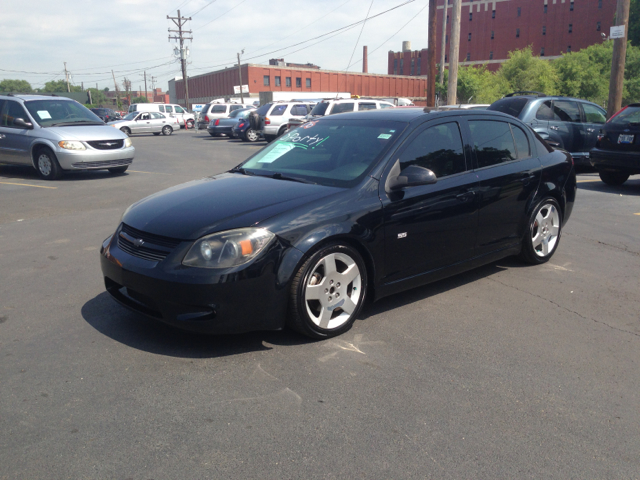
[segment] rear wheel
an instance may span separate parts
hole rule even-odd
[[[128,168],[128,164],[127,166],[116,167],[110,168],[108,169],[109,173],[114,174],[120,174],[124,173]]]
[[[124,133],[129,136],[131,135],[131,130],[127,127],[123,127],[119,129]]]
[[[59,179],[62,175],[62,170],[54,153],[49,148],[41,148],[36,152],[35,163],[36,168],[40,177],[46,180],[54,180]]]
[[[259,138],[259,136],[256,131],[251,128],[249,128],[245,133],[245,135],[246,141],[251,142],[256,142]]]
[[[342,334],[351,328],[364,303],[367,289],[367,273],[363,260],[357,251],[351,247],[343,244],[333,244],[320,249],[301,266],[292,282],[288,323],[291,328],[307,336],[314,338],[327,338]]]
[[[549,260],[557,249],[561,234],[561,228],[562,222],[560,209],[556,200],[550,197],[543,200],[536,208],[530,218],[529,225],[523,244],[520,256],[525,262],[533,264],[540,264]]]
[[[630,175],[625,173],[617,172],[607,172],[603,171],[598,173],[601,179],[605,184],[613,186],[618,186],[623,184],[628,179]]]
[[[171,135],[173,131],[172,127],[168,126],[170,125],[165,125],[162,129],[162,134],[166,136]]]

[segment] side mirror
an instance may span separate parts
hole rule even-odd
[[[399,161],[397,161],[391,170],[384,189],[389,192],[401,189],[405,187],[409,187],[433,184],[437,183],[437,178],[433,171],[420,166],[412,165],[401,171]]]
[[[15,118],[14,121],[14,125],[29,129],[31,129],[33,128],[33,124],[29,122],[27,122],[22,118]]]

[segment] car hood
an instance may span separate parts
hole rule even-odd
[[[150,196],[132,205],[123,215],[123,222],[132,227],[145,232],[185,240],[194,240],[210,233],[236,228],[249,227],[285,211],[343,190],[339,188],[274,179],[269,177],[250,176],[237,173],[224,173],[173,187]]]
[[[93,141],[120,139],[127,138],[125,134],[117,129],[106,125],[97,125],[93,126],[75,126],[53,127],[47,127],[47,131],[54,133],[64,140],[70,140]]]

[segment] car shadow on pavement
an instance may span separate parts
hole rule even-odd
[[[215,358],[257,351],[267,351],[274,348],[268,344],[285,346],[311,343],[316,342],[289,330],[256,332],[232,335],[208,335],[188,332],[180,330],[131,311],[115,302],[107,292],[103,292],[84,304],[81,309],[82,317],[95,329],[109,338],[133,348],[151,353],[183,358]]]
[[[623,195],[634,196],[640,196],[640,175],[633,175],[623,185],[617,186],[610,186],[601,181],[585,182],[578,183],[579,189],[582,189],[597,192]]]
[[[48,185],[55,186],[58,182],[84,180],[92,180],[124,177],[128,175],[126,172],[121,174],[113,174],[106,170],[76,170],[69,172],[65,171],[60,179],[53,181],[47,181],[42,179],[33,167],[18,165],[8,165],[0,164],[0,179],[10,180],[43,181]]]

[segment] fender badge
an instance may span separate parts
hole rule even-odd
[[[405,238],[407,237],[407,233],[405,232],[401,233],[398,233],[398,237],[397,237],[398,239]]]

